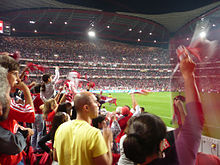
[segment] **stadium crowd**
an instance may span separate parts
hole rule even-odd
[[[107,88],[111,87],[118,88],[124,87],[124,89],[131,88],[147,88],[154,90],[160,90],[161,84],[163,84],[163,89],[169,90],[169,78],[170,72],[166,72],[172,67],[169,64],[168,50],[158,48],[138,46],[131,45],[102,40],[97,43],[93,43],[84,41],[54,39],[42,38],[33,38],[11,37],[1,37],[1,51],[13,52],[18,50],[21,52],[22,56],[20,63],[23,69],[28,62],[32,62],[36,64],[44,65],[49,67],[48,72],[53,74],[55,66],[59,66],[61,77],[65,79],[66,76],[70,69],[74,69],[82,75],[88,74],[87,75],[90,81],[94,81],[97,85],[96,88]],[[36,70],[31,72],[30,77],[31,81],[34,80],[38,82],[40,81],[40,72]],[[140,81],[144,79],[151,82],[146,84]],[[161,82],[158,80],[161,76]],[[136,83],[132,83],[131,79]],[[30,61],[31,58],[35,61]],[[53,55],[58,55],[57,57]]]
[[[41,62],[31,66],[24,63],[21,72],[18,56],[4,52],[18,50],[28,58],[36,58],[31,55],[30,51],[40,54],[39,59],[53,59],[52,53],[59,53],[59,58],[66,60],[74,60],[74,57],[61,54],[83,54],[87,61],[98,62],[102,56],[97,56],[102,51],[105,55],[104,61],[122,63],[126,60],[116,58],[121,54],[132,63],[136,61],[140,54],[154,54],[145,58],[145,65],[153,60],[157,64],[161,63],[163,57],[165,62],[169,63],[165,57],[166,52],[161,49],[127,45],[103,41],[101,46],[82,41],[69,41],[34,38],[2,37],[1,49],[0,60],[0,109],[0,164],[12,165],[17,164],[57,164],[64,165],[68,164],[87,165],[93,164],[100,165],[121,165],[134,164],[165,165],[169,164],[178,165],[201,165],[206,161],[219,163],[220,159],[212,155],[198,153],[204,120],[203,112],[200,97],[196,83],[195,64],[186,53],[184,58],[180,63],[180,71],[174,76],[181,76],[185,98],[175,98],[174,103],[176,110],[180,112],[176,114],[178,119],[179,128],[168,132],[165,123],[158,116],[145,112],[145,108],[140,106],[135,98],[136,94],[148,95],[148,91],[144,90],[130,92],[132,107],[125,105],[110,112],[105,109],[103,104],[114,101],[111,95],[107,97],[100,94],[94,94],[89,90],[94,87],[93,80],[98,88],[114,88],[142,89],[152,87],[152,90],[169,88],[169,72],[159,72],[159,70],[168,69],[163,67],[155,71],[138,72],[125,67],[121,70],[112,71],[107,69],[102,70],[96,69],[82,69],[77,72],[62,68],[66,65],[51,65],[52,69],[47,72],[32,72],[40,75],[41,82],[34,82],[29,78],[30,83],[26,84],[25,75],[32,70],[45,70]],[[80,78],[79,73],[90,81],[84,90],[79,92]],[[59,82],[63,73],[67,79]],[[185,102],[186,108],[181,107],[181,102]],[[183,108],[187,113],[181,117]],[[147,82],[143,80],[145,75]],[[88,75],[84,75],[86,70]],[[59,83],[59,88],[55,87]],[[117,76],[115,79],[110,77]]]
[[[116,42],[101,40],[94,43],[85,41],[73,40],[67,40],[42,38],[32,38],[10,37],[1,37],[1,51],[5,51],[12,52],[18,50],[24,55],[21,57],[33,58],[37,57],[41,59],[50,60],[54,60],[54,55],[57,54],[60,60],[73,61],[82,61],[86,62],[90,61],[95,62],[102,62],[125,63],[136,63],[155,64],[159,64],[163,63],[168,64],[169,62],[168,50],[160,48],[147,47],[130,45]]]

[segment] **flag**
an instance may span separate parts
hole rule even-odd
[[[3,21],[0,21],[0,33],[3,33]]]

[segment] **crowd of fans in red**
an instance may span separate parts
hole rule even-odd
[[[1,53],[0,58],[0,79],[2,83],[0,87],[0,133],[0,164],[50,164],[54,163],[65,164],[101,164],[105,165],[146,164],[162,164],[199,165],[211,161],[219,164],[220,159],[212,155],[203,154],[198,152],[204,120],[202,107],[194,73],[201,72],[195,70],[195,65],[188,55],[180,63],[180,70],[173,77],[179,80],[172,83],[183,83],[184,87],[179,89],[185,91],[185,97],[175,97],[174,102],[179,128],[173,131],[167,132],[165,124],[158,116],[145,112],[144,107],[140,107],[135,99],[135,93],[146,95],[149,93],[145,90],[130,92],[132,103],[132,107],[127,106],[119,107],[113,112],[109,112],[101,105],[113,100],[112,96],[105,97],[97,94],[92,94],[89,90],[93,84],[89,82],[87,91],[77,93],[75,85],[78,81],[78,75],[71,77],[56,90],[55,87],[61,76],[65,77],[72,67],[80,73],[82,78],[96,82],[96,88],[140,89],[147,88],[168,90],[171,73],[168,55],[166,50],[159,48],[154,48],[135,46],[106,41],[100,41],[99,45],[83,41],[67,41],[51,39],[1,37],[1,52],[19,50],[22,56],[20,65],[27,71],[26,62],[38,57],[38,60],[31,61],[37,64],[50,66],[44,74],[38,71],[30,73],[29,81],[35,78],[36,82],[26,85],[23,72],[19,73],[19,63],[7,53]],[[90,62],[93,68],[83,68],[90,67],[76,62],[71,66],[61,62],[58,60],[71,61]],[[203,74],[216,74],[211,69]],[[128,67],[122,67],[128,59],[129,63]],[[53,78],[51,72],[55,69],[55,77]],[[41,59],[47,60],[52,59],[53,61],[42,62]],[[104,63],[113,63],[111,67]],[[41,83],[36,79],[41,77]],[[182,105],[186,102],[186,108]],[[9,93],[13,94],[10,99]],[[146,70],[143,65],[148,66]],[[99,68],[93,65],[100,65]],[[53,56],[57,53],[58,57]]]

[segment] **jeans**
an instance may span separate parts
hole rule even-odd
[[[41,150],[41,149],[38,144],[39,140],[43,137],[44,123],[44,121],[42,117],[42,114],[35,114],[35,122],[33,124],[34,135],[33,135],[31,140],[31,144],[35,152],[36,151]]]
[[[23,159],[16,165],[24,165],[24,163]]]

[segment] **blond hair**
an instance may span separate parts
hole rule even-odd
[[[43,110],[43,117],[45,120],[47,116],[52,110],[52,105],[56,103],[56,100],[54,99],[50,99],[48,100],[44,103]]]

